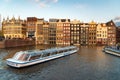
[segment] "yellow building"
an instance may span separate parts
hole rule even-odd
[[[3,19],[2,26],[2,28],[5,39],[9,39],[18,38],[26,38],[26,21],[20,19],[20,17],[17,19],[16,20],[14,16],[13,18],[9,20],[9,18],[5,19],[7,20]]]
[[[44,44],[49,44],[49,36],[48,38],[49,34],[49,30],[48,32],[49,28],[49,22],[44,22],[43,27],[43,34],[44,40]]]
[[[81,32],[80,30],[80,45],[81,45],[85,46],[89,44],[89,24],[87,23],[81,23],[80,26],[81,30],[80,28]]]
[[[104,23],[100,24],[97,25],[96,34],[97,45],[106,45],[107,43],[107,28],[106,24],[102,24]]]
[[[57,21],[56,34],[56,44],[59,45],[70,45],[70,19],[60,19]]]
[[[89,40],[88,44],[91,45],[96,45],[96,31],[97,23],[93,21],[92,20],[89,24]]]
[[[36,44],[44,44],[43,29],[44,19],[37,19],[35,32]]]
[[[60,18],[57,22],[56,33],[56,44],[59,45],[63,45],[63,23]]]

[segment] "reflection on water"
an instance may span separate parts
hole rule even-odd
[[[32,46],[20,47],[14,48],[0,49],[0,80],[37,80],[119,80],[120,78],[120,61],[119,57],[118,57],[103,53],[102,50],[103,47],[97,47],[87,46],[81,47],[79,48],[79,52],[75,54],[61,58],[43,63],[39,64],[24,68],[18,69],[12,68],[6,65],[5,59],[12,57],[16,52],[20,51],[29,50],[33,50],[38,49],[40,50],[48,48],[54,47],[56,46],[40,45],[38,46]]]

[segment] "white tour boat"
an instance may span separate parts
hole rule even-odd
[[[109,47],[104,47],[103,51],[106,53],[118,56],[120,56],[120,49],[117,49],[117,47],[111,47],[107,46]]]
[[[67,46],[69,47],[58,48],[54,48],[43,50],[39,51],[41,50],[34,50],[22,51],[18,52],[11,58],[7,59],[7,65],[18,68],[24,67],[40,63],[54,59],[68,55],[72,54],[78,51],[78,48],[75,46]]]

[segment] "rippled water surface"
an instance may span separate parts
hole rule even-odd
[[[104,47],[78,47],[80,48],[78,52],[69,56],[68,56],[50,61],[32,66],[24,68],[18,69],[12,68],[6,65],[5,59],[12,57],[15,53],[15,52],[23,50],[27,50],[42,49],[49,48],[49,46],[45,46],[41,45],[42,46],[38,46],[20,47],[14,48],[0,49],[0,80],[120,80],[120,58],[112,55],[106,54],[103,51],[102,53],[102,48]]]

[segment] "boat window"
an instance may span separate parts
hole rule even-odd
[[[33,60],[41,58],[40,57],[40,55],[35,55],[37,56],[31,56],[29,60]]]
[[[68,49],[68,51],[71,51],[71,49]]]
[[[33,60],[38,59],[42,56],[40,55],[42,54],[38,55],[31,56],[29,60]]]
[[[67,52],[69,50],[64,50],[64,52]]]
[[[47,55],[48,54],[43,54],[42,57],[46,57]]]
[[[63,53],[62,49],[60,52],[59,50],[59,53]]]
[[[51,53],[51,55],[54,55],[54,53]]]
[[[50,53],[47,53],[46,56],[50,56]]]
[[[28,59],[29,55],[24,53],[17,53],[13,58],[17,60],[26,61]]]
[[[43,52],[42,57],[46,57],[51,55],[51,53],[44,53]]]
[[[58,54],[57,50],[56,52],[52,52],[51,55]]]

